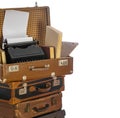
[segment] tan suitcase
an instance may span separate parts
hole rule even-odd
[[[55,111],[60,110],[62,106],[62,94],[60,93],[61,94],[56,94],[46,97],[42,98],[29,101],[16,104],[17,105],[11,105],[6,103],[0,102],[0,118],[30,118],[35,117],[41,115],[42,115]]]
[[[3,101],[1,102],[6,102],[10,104],[14,104],[22,102],[28,100],[34,99],[39,97],[43,97],[49,95],[60,92],[64,90],[64,77],[56,77],[58,78],[54,80],[51,78],[38,79],[36,80],[26,81],[26,83],[20,82],[19,82],[3,83],[5,84],[1,83],[0,84],[0,102]]]
[[[73,71],[73,58],[71,57],[61,57],[63,58],[52,59],[40,60],[25,62],[16,63],[8,64],[0,64],[0,81],[3,82],[4,82],[23,81],[36,79],[39,78],[44,78],[49,77],[60,76],[68,74],[71,74]],[[50,12],[49,7],[45,7],[40,7],[16,8],[9,8],[13,10],[18,10],[25,11],[29,12],[30,16],[29,15],[28,29],[27,34],[35,39],[39,41],[39,45],[43,45],[45,44],[45,40],[46,26],[49,25],[50,25]],[[5,12],[6,9],[0,9],[0,44],[2,44],[2,29]]]

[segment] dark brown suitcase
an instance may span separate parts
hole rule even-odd
[[[60,110],[55,112],[54,112],[44,115],[36,117],[33,118],[64,118],[65,116],[65,110]]]
[[[11,105],[6,103],[0,102],[0,118],[30,118],[35,117],[37,116],[46,114],[52,112],[60,110],[62,106],[62,94],[60,93],[58,94],[50,95],[50,96],[42,98],[29,101],[16,104],[17,105]]]
[[[71,57],[60,57],[62,58],[52,59],[38,60],[25,62],[6,64],[0,64],[0,81],[5,83],[6,82],[22,81],[31,80],[39,78],[44,78],[52,76],[60,76],[68,74],[72,74],[73,70],[73,58]],[[25,11],[29,12],[29,19],[28,26],[27,35],[32,37],[36,40],[39,41],[39,45],[43,45],[45,44],[45,40],[46,26],[49,25],[50,25],[50,12],[49,7],[29,7],[27,8],[10,8],[10,10],[16,10]],[[2,29],[5,12],[6,9],[0,9],[0,44],[2,44],[2,37],[3,39],[2,33]]]
[[[57,79],[49,78],[39,79],[26,82],[26,83],[21,82],[17,82],[5,83],[4,84],[0,83],[0,101],[6,102],[10,104],[14,104],[28,100],[36,98],[45,96],[56,93],[60,92],[64,90],[64,77],[62,76],[60,77],[55,78]]]

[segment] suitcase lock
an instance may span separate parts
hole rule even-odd
[[[52,71],[51,76],[54,80],[57,79],[56,74],[57,73],[53,72]]]
[[[26,81],[27,80],[27,76],[25,74],[22,78],[23,81]]]
[[[51,76],[53,79],[53,86],[57,86],[60,85],[60,80],[58,79],[57,78],[54,71],[53,73],[52,71]]]
[[[19,90],[19,95],[22,95],[27,94],[27,83],[23,83],[23,87],[20,89]]]

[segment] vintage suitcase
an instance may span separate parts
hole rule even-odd
[[[19,103],[15,105],[11,105],[6,103],[0,102],[0,118],[30,118],[35,117],[41,115],[42,115],[55,111],[60,110],[62,106],[62,95],[60,92],[59,94],[55,94],[47,97],[45,97],[38,99],[33,100],[25,102]]]
[[[3,82],[9,82],[20,81],[31,80],[39,78],[44,78],[52,76],[59,76],[68,74],[72,74],[73,70],[73,58],[71,57],[63,57],[59,58],[52,59],[38,60],[25,62],[6,64],[0,64],[0,81]],[[50,12],[49,7],[48,7],[44,6],[46,7],[41,7],[15,8],[9,8],[13,10],[25,11],[29,12],[29,18],[27,34],[28,36],[32,37],[39,42],[39,45],[44,45],[45,43],[46,26],[50,26]],[[6,9],[0,9],[0,44],[2,45],[3,36],[2,33],[2,29],[5,12]]]
[[[65,110],[60,110],[55,112],[54,112],[44,115],[36,117],[33,118],[64,118],[65,116]]]
[[[60,77],[56,77],[58,78],[54,80],[53,78],[47,78],[35,80],[32,80],[25,83],[21,82],[17,82],[5,83],[4,84],[0,83],[0,103],[1,101],[6,102],[10,104],[14,104],[28,100],[35,98],[46,96],[51,94],[60,92],[64,90],[64,77],[62,76]]]

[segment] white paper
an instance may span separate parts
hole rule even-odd
[[[7,43],[10,44],[15,43],[19,43],[24,42],[33,41],[33,38],[31,37],[19,37],[15,38],[7,38]]]
[[[27,28],[29,16],[29,12],[26,12],[14,10],[6,10],[3,24],[3,38],[6,39],[7,39],[7,41],[11,43],[18,42],[14,40],[18,40],[17,38],[25,39],[26,40],[25,38],[27,37],[26,32],[27,32]],[[13,41],[11,40],[14,39]],[[10,42],[9,40],[10,38]]]

